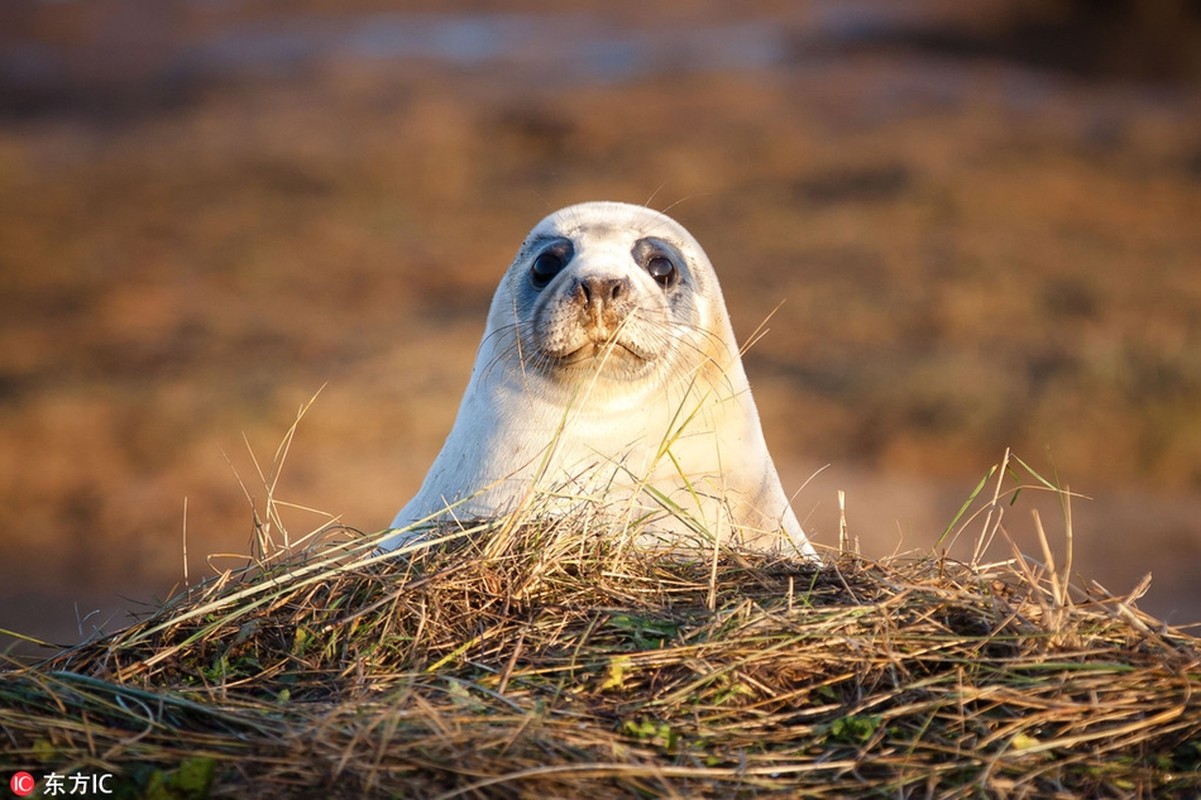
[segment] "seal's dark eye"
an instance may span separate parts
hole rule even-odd
[[[668,288],[674,284],[678,276],[678,272],[675,265],[672,260],[665,256],[654,256],[648,260],[645,267],[648,273],[664,288]]]
[[[551,251],[545,251],[536,257],[531,268],[531,278],[535,287],[540,289],[545,287],[563,268],[565,264],[563,257],[558,253]]]

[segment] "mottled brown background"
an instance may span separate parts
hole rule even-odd
[[[293,536],[335,517],[364,530],[379,530],[417,486],[453,419],[495,283],[525,232],[541,216],[570,201],[609,198],[667,208],[701,239],[719,270],[738,334],[745,339],[780,305],[746,362],[784,483],[801,490],[794,507],[819,544],[837,543],[836,490],[848,490],[848,522],[870,556],[929,545],[1005,447],[1094,500],[1074,504],[1076,564],[1082,574],[1123,592],[1152,570],[1156,580],[1143,606],[1178,623],[1201,619],[1201,47],[1197,2],[707,2],[579,3],[568,13],[547,2],[420,4],[124,0],[65,3],[8,0],[0,11],[0,626],[69,642],[97,627],[110,628],[182,577],[184,498],[191,577],[210,573],[205,554],[247,552],[252,513],[227,458],[261,506],[264,492],[242,438],[266,466],[302,403],[326,386],[301,424],[278,484],[278,498],[323,512],[289,511]],[[1026,493],[1006,514],[1006,528],[1028,546],[1035,506],[1061,537],[1057,511]]]

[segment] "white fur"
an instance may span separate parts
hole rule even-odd
[[[417,495],[399,511],[391,526],[401,530],[427,519],[491,517],[527,506],[541,512],[564,513],[594,500],[603,512],[628,521],[640,520],[670,541],[696,540],[698,527],[724,541],[816,557],[789,505],[765,442],[716,276],[703,250],[683,227],[663,214],[639,206],[595,202],[567,207],[545,218],[531,232],[495,293],[473,371],[453,427]],[[571,282],[593,276],[629,281],[623,298],[636,308],[614,336],[632,347],[601,346],[596,354],[568,371],[550,369],[537,351],[538,342],[583,336],[574,320],[583,313],[569,294]],[[672,306],[667,293],[631,254],[646,236],[667,243],[685,259],[687,275]],[[542,291],[531,289],[530,266],[544,238],[569,239],[574,253],[562,272]],[[382,547],[392,549],[420,534],[408,530],[387,538]],[[644,362],[628,352],[653,355]]]

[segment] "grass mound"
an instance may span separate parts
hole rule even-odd
[[[285,557],[267,558],[175,597],[153,616],[119,633],[8,672],[0,684],[0,720],[6,761],[34,772],[115,772],[125,796],[522,797],[744,797],[790,792],[810,796],[1190,796],[1201,788],[1201,640],[1148,618],[1127,599],[1067,584],[1055,570],[1021,559],[970,565],[932,556],[873,562],[845,552],[821,566],[752,553],[680,554],[623,548],[580,519],[509,526],[486,521],[402,558],[380,558],[364,538],[336,528]]]

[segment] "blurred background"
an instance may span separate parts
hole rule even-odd
[[[868,556],[930,547],[983,475],[1010,447],[1031,466],[1093,499],[1072,504],[1076,571],[1118,593],[1155,574],[1142,607],[1177,624],[1201,620],[1201,3],[1178,0],[797,1],[646,0],[640,3],[436,2],[175,0],[5,1],[0,17],[0,626],[64,643],[123,624],[183,579],[185,539],[191,581],[241,563],[253,537],[252,502],[263,507],[263,480],[299,408],[325,386],[301,422],[275,486],[293,538],[332,520],[379,531],[417,487],[449,428],[468,377],[492,290],[526,232],[540,217],[572,201],[613,198],[668,210],[701,240],[720,274],[737,333],[745,341],[770,315],[769,331],[745,357],[771,448],[798,515],[819,545],[838,545],[837,490],[846,490],[848,527]],[[1033,553],[1034,508],[1062,553],[1064,525],[1056,505],[1027,492],[1005,511],[1005,529]]]

